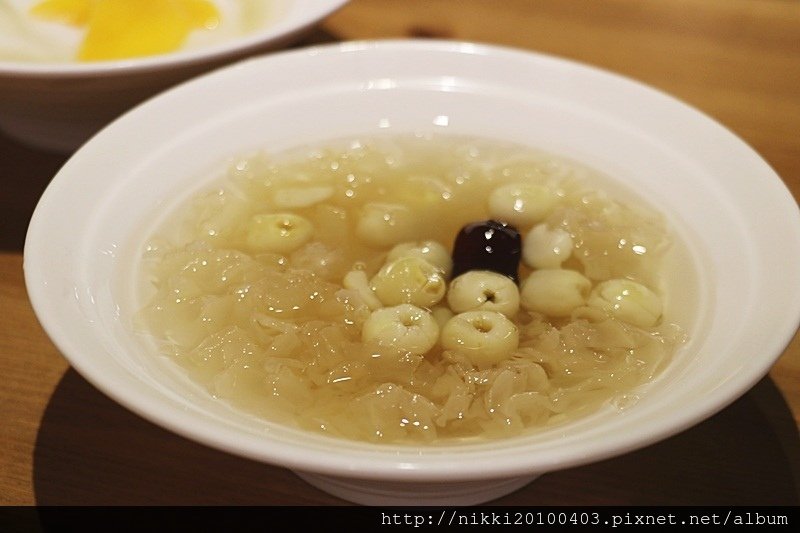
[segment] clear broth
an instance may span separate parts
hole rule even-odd
[[[558,204],[544,220],[549,226],[568,228],[576,247],[562,267],[581,272],[595,283],[614,278],[632,279],[653,289],[665,302],[670,297],[664,270],[674,239],[658,212],[620,202],[606,192],[613,180],[573,161],[522,146],[474,138],[410,135],[332,142],[321,148],[301,149],[277,155],[256,154],[233,161],[223,183],[191,199],[150,240],[143,258],[149,293],[137,320],[139,327],[158,339],[164,351],[216,397],[259,416],[344,438],[386,443],[448,443],[510,436],[570,420],[610,402],[621,407],[633,397],[630,392],[658,375],[685,337],[681,329],[665,317],[653,328],[639,328],[583,307],[564,319],[521,310],[513,319],[520,331],[520,344],[513,356],[489,368],[478,368],[438,345],[421,356],[361,341],[361,326],[371,312],[357,293],[342,286],[342,279],[356,265],[371,276],[381,268],[392,245],[374,246],[359,240],[355,230],[362,208],[371,201],[404,205],[414,213],[413,235],[398,241],[436,240],[449,249],[463,224],[489,218],[486,198],[498,185],[534,181],[557,193]],[[309,242],[289,254],[255,253],[247,243],[247,230],[254,214],[287,210],[280,192],[324,186],[333,191],[321,200],[289,210],[309,220],[315,230]],[[520,280],[532,272],[521,264]]]

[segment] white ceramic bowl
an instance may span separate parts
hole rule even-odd
[[[71,152],[109,122],[134,105],[177,83],[236,60],[288,44],[326,16],[343,5],[348,0],[270,0],[275,2],[275,16],[263,28],[241,37],[224,41],[218,44],[149,57],[125,60],[84,63],[43,63],[0,60],[0,129],[11,136],[34,146],[56,151]]]
[[[225,68],[164,93],[120,118],[80,149],[51,182],[32,218],[25,249],[25,274],[30,297],[42,325],[73,366],[99,389],[140,415],[189,438],[232,453],[292,469],[317,486],[351,501],[375,504],[462,504],[486,501],[516,489],[542,473],[604,459],[653,443],[699,422],[732,402],[765,374],[796,331],[800,315],[800,218],[796,204],[776,174],[742,141],[708,117],[662,93],[610,73],[547,56],[473,44],[438,41],[358,42],[281,53]],[[160,217],[217,174],[224,159],[260,146],[275,150],[354,135],[369,135],[385,128],[398,132],[435,130],[519,142],[567,155],[605,172],[661,210],[690,251],[683,265],[698,278],[692,309],[683,317],[690,339],[662,375],[642,389],[639,402],[622,411],[609,408],[572,423],[527,436],[460,446],[382,446],[339,440],[257,420],[211,398],[131,331],[128,319],[136,307],[132,278],[141,243]]]

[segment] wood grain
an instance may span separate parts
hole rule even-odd
[[[414,37],[459,39],[517,47],[565,57],[617,72],[662,89],[709,114],[747,141],[775,168],[797,200],[800,196],[800,2],[785,0],[575,0],[353,0],[304,41]],[[200,446],[153,426],[111,402],[71,369],[40,328],[28,301],[22,273],[22,248],[26,226],[38,197],[65,157],[30,149],[0,134],[0,311],[0,505],[63,504],[338,504],[345,503],[308,486],[286,470],[244,460]],[[619,458],[548,475],[495,503],[520,505],[637,504],[799,504],[800,444],[797,430],[800,418],[800,339],[797,335],[765,380],[731,406],[709,420],[673,438]]]

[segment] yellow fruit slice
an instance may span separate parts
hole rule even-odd
[[[220,12],[210,0],[44,0],[30,8],[33,15],[46,20],[60,21],[78,26],[87,26],[87,31],[78,52],[78,59],[84,61],[112,60],[160,54],[174,51],[182,47],[191,32],[201,28],[212,29],[220,23]]]
[[[30,13],[36,17],[46,20],[56,21],[78,26],[86,25],[89,21],[92,11],[98,0],[44,0],[30,8]]]

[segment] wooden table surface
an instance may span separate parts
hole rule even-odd
[[[748,142],[772,165],[796,197],[800,199],[800,2],[791,0],[407,0],[355,0],[326,20],[305,42],[376,38],[433,37],[503,44],[567,57],[624,74],[669,92],[714,117]],[[337,504],[344,503],[303,483],[289,471],[230,456],[172,435],[121,408],[93,388],[69,366],[38,325],[27,298],[22,275],[22,249],[27,222],[42,190],[67,157],[31,149],[0,134],[0,419],[0,505],[111,504]],[[800,413],[800,340],[797,335],[770,373],[746,395],[714,417],[670,439],[619,458],[547,475],[495,503],[520,505],[643,504],[797,504],[800,500],[800,441],[797,436]]]

